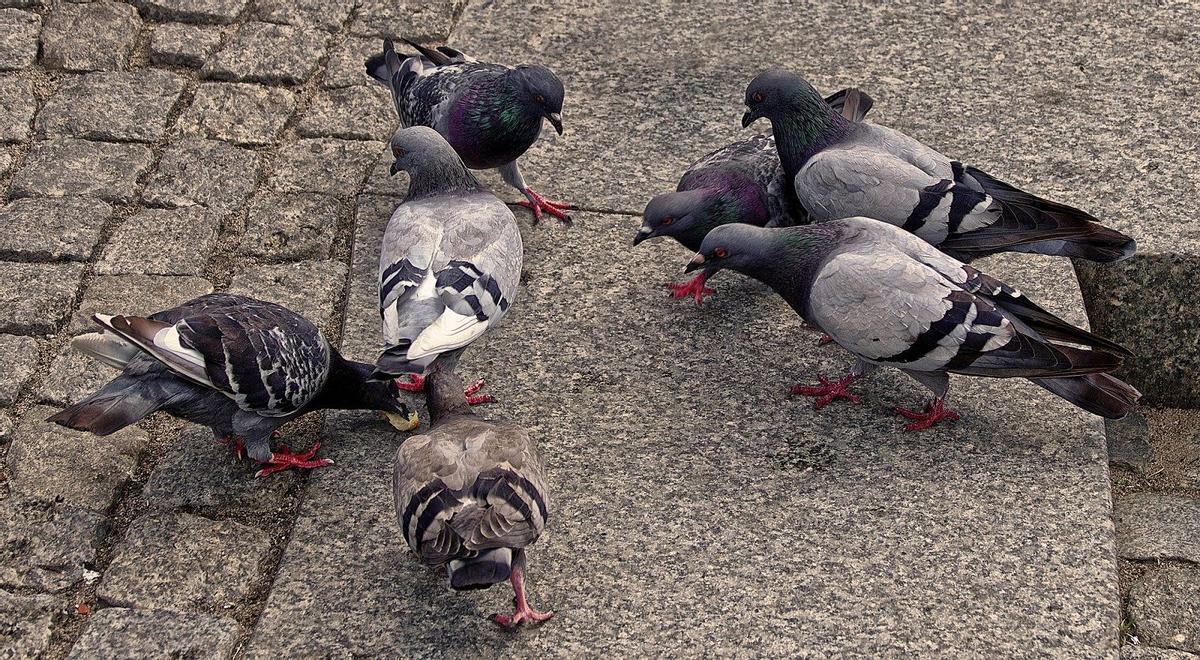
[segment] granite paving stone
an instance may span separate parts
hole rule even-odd
[[[201,26],[182,23],[168,23],[155,26],[151,36],[149,54],[151,62],[155,64],[199,68],[214,54],[222,41],[222,31],[220,27]]]
[[[41,28],[41,18],[37,13],[10,8],[0,9],[0,70],[14,70],[23,69],[33,64],[36,60],[38,47],[38,34]]]
[[[1118,497],[1114,503],[1114,520],[1116,527],[1117,553],[1123,558],[1134,560],[1179,560],[1200,564],[1200,499],[1144,492]]]
[[[379,85],[365,73],[364,63],[370,57],[382,52],[382,39],[378,37],[364,37],[350,36],[342,43],[334,47],[321,81],[323,87],[334,88],[361,85]]]
[[[36,143],[12,182],[11,193],[12,197],[39,196],[59,197],[77,195],[98,197],[114,203],[127,203],[133,199],[139,177],[149,169],[152,163],[152,152],[147,146],[138,144],[115,144],[71,138],[58,138]]]
[[[240,628],[236,622],[226,617],[190,613],[186,614],[159,610],[138,610],[126,608],[110,607],[96,612],[89,621],[88,626],[72,648],[69,659],[155,657],[184,658],[191,660],[225,660],[232,658],[239,638]]]
[[[213,291],[212,283],[202,277],[126,274],[122,275],[100,275],[91,280],[67,330],[73,334],[95,331],[98,327],[91,318],[96,313],[135,315],[145,316],[174,306],[186,301]]]
[[[172,143],[165,152],[157,170],[147,183],[143,197],[148,205],[174,208],[200,204],[217,213],[228,213],[242,206],[256,185],[258,154],[251,150],[240,148],[218,140],[188,138]]]
[[[327,331],[335,325],[335,312],[346,281],[346,265],[335,261],[316,261],[310,260],[278,265],[264,265],[248,269],[234,277],[229,288],[229,292],[254,297],[283,305],[307,318],[319,327]]]
[[[368,194],[392,196],[402,198],[407,194],[408,182],[407,173],[398,172],[394,175],[391,174],[391,167],[395,159],[386,145],[379,153],[377,161],[370,171],[364,185],[363,192]]]
[[[250,206],[247,217],[247,229],[241,240],[241,250],[244,254],[273,261],[287,261],[313,258],[322,259],[329,257],[343,205],[337,198],[315,193],[284,193],[266,192],[258,195]]]
[[[298,84],[307,81],[316,70],[319,60],[323,54],[328,35],[320,31],[262,22],[249,22],[240,26],[234,35],[203,68],[203,75],[211,79],[282,84]]]
[[[176,611],[219,611],[246,601],[261,578],[271,547],[270,539],[265,532],[233,521],[215,521],[186,513],[146,515],[134,521],[117,547],[115,555],[97,590],[98,595],[105,603],[142,609],[159,608]]]
[[[343,355],[351,359],[373,362],[383,348],[382,343],[378,310],[378,257],[383,235],[388,221],[399,200],[394,197],[363,194],[357,198],[350,268],[350,285],[348,294],[341,346]]]
[[[1195,597],[1200,591],[1200,568],[1193,566],[1179,566],[1169,565],[1151,569],[1131,587],[1129,599],[1129,612],[1135,623],[1139,638],[1147,644],[1200,654],[1200,601]]]
[[[36,264],[0,262],[0,333],[23,334],[52,334],[70,313],[84,268],[83,264],[75,263],[53,264]]]
[[[184,79],[172,73],[151,69],[132,72],[97,72],[74,77],[64,82],[56,94],[49,99],[37,118],[36,128],[40,137],[72,137],[106,141],[155,142],[166,134],[168,114],[179,98],[185,83]]]
[[[112,207],[104,201],[84,197],[36,198],[16,199],[0,209],[0,225],[4,230],[0,235],[0,255],[21,260],[56,261],[77,261],[89,259],[101,236],[101,230],[112,215]]]
[[[1121,647],[1121,660],[1197,660],[1200,656],[1195,654],[1176,650],[1150,646],[1143,644],[1126,644]]]
[[[28,658],[41,657],[50,646],[52,633],[63,618],[64,607],[57,599],[44,595],[19,595],[0,590],[0,649],[4,649],[7,656],[17,658]]]
[[[93,564],[100,535],[106,523],[104,515],[70,504],[12,495],[0,503],[0,588],[15,590],[24,589],[52,592],[65,591],[82,580],[84,570]]]
[[[261,146],[273,143],[296,108],[295,94],[285,89],[275,89],[249,83],[203,83],[198,88],[193,103],[179,121],[181,132],[187,135],[218,139],[240,145]]]
[[[7,406],[13,403],[21,389],[33,374],[37,365],[39,345],[34,338],[14,335],[0,334],[0,406]]]
[[[41,34],[42,61],[46,66],[71,71],[111,70],[125,69],[143,23],[136,9],[128,4],[106,0],[85,3],[61,2],[56,4],[48,16]]]
[[[1134,411],[1121,420],[1105,420],[1105,430],[1110,463],[1141,473],[1147,469],[1154,457],[1154,448],[1150,441],[1150,430],[1146,419],[1139,411]]]
[[[219,218],[199,205],[174,209],[144,209],[121,223],[110,238],[96,267],[96,273],[108,275],[133,274],[160,275],[199,275],[205,267],[217,235]]]
[[[15,142],[27,140],[32,133],[31,124],[37,106],[32,83],[30,79],[18,73],[0,74],[0,142]]]
[[[444,42],[458,17],[462,12],[467,0],[363,0],[359,5],[357,16],[351,27],[352,34],[363,36],[390,37],[394,39],[405,37],[419,43]]]
[[[207,23],[224,24],[233,23],[248,4],[249,0],[135,0],[134,4],[145,14],[151,18],[163,21],[175,21],[191,23]]]
[[[395,107],[389,92],[380,85],[347,87],[323,91],[316,96],[297,126],[297,132],[304,137],[332,137],[355,140],[389,140],[398,125]]]
[[[337,32],[357,3],[353,0],[254,0],[252,13],[256,19],[266,22],[284,24],[304,28],[315,28],[330,32]]]
[[[56,408],[40,405],[29,409],[19,423],[7,457],[13,491],[46,500],[66,502],[92,511],[105,512],[112,504],[118,490],[127,483],[148,440],[146,433],[137,427],[129,427],[103,437],[66,428],[44,420],[56,412]]]
[[[6,176],[15,161],[13,154],[8,150],[0,148],[0,176]],[[0,100],[0,104],[4,101]]]
[[[37,8],[45,6],[49,0],[0,0],[0,7],[13,8]]]
[[[119,375],[119,371],[90,358],[66,345],[55,358],[51,364],[38,394],[40,402],[64,407],[76,403],[99,389],[109,381]]]
[[[316,139],[302,139],[281,149],[274,166],[274,174],[268,181],[268,187],[285,192],[315,192],[338,196],[350,196],[358,191],[368,170],[375,162],[384,147],[383,143],[326,138]]]

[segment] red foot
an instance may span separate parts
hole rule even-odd
[[[310,449],[303,453],[297,454],[292,453],[286,445],[280,445],[277,451],[272,452],[270,460],[256,473],[256,477],[264,477],[277,472],[293,468],[318,468],[334,464],[331,459],[312,459],[321,446],[318,441]]]
[[[551,201],[543,197],[531,188],[527,188],[522,192],[527,196],[527,201],[521,202],[519,204],[533,211],[535,223],[541,220],[543,211],[560,220],[568,223],[572,220],[565,211],[574,209],[574,206],[568,203]]]
[[[833,338],[827,334],[823,334],[818,340],[817,345],[820,346],[824,346],[834,342]]]
[[[513,586],[515,596],[514,599],[516,610],[513,615],[504,615],[498,614],[494,615],[495,622],[505,628],[512,629],[526,622],[534,623],[546,621],[552,617],[554,613],[550,611],[543,612],[532,609],[527,602],[524,586],[523,569],[518,567],[514,567],[511,574],[510,580]]]
[[[814,404],[814,409],[821,409],[836,399],[844,398],[855,404],[861,403],[860,397],[851,393],[847,387],[857,379],[852,375],[848,375],[835,382],[830,380],[824,376],[818,375],[820,386],[809,386],[795,385],[791,389],[789,394],[816,397]]]
[[[905,428],[910,431],[926,430],[943,420],[957,420],[961,419],[958,413],[944,407],[944,398],[936,398],[927,404],[923,413],[900,407],[894,408],[895,412],[909,419],[916,421],[906,424]]]
[[[220,439],[216,440],[216,443],[221,445],[230,446],[239,460],[245,458],[245,446],[243,440],[235,436],[230,435]]]
[[[472,406],[490,403],[495,403],[495,398],[489,394],[477,394],[486,384],[485,379],[479,379],[463,390],[467,403]]]
[[[697,304],[701,304],[705,296],[715,295],[715,290],[704,286],[707,279],[707,274],[701,273],[687,283],[668,283],[664,285],[673,291],[673,297],[676,299],[681,299],[691,295]]]
[[[417,374],[408,374],[409,381],[403,382],[397,379],[392,382],[398,390],[409,392],[420,392],[424,391],[425,385],[425,379],[423,375]]]

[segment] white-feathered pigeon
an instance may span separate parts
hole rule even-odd
[[[390,40],[385,40],[383,53],[367,60],[366,68],[369,75],[390,88],[403,126],[429,126],[446,138],[470,169],[498,168],[505,181],[521,192],[528,200],[522,204],[532,210],[537,221],[544,211],[563,221],[570,220],[565,211],[574,208],[569,204],[547,200],[525,183],[517,161],[539,137],[543,119],[548,120],[559,134],[563,132],[561,115],[565,92],[561,80],[548,68],[538,65],[522,65],[515,67],[479,62],[452,48],[430,49],[407,40],[420,54],[401,59]]]
[[[670,236],[690,250],[697,251],[705,235],[716,226],[737,222],[769,227],[788,226],[807,223],[806,213],[788,194],[774,137],[759,135],[724,147],[705,156],[691,166],[682,177],[675,192],[658,195],[649,202],[643,214],[644,221],[634,240],[634,245],[656,236]],[[832,107],[851,121],[861,121],[873,104],[873,100],[861,90],[849,87],[825,98]],[[692,296],[697,304],[716,291],[705,286],[706,276],[703,272],[687,283],[666,283],[676,299]]]
[[[900,132],[868,122],[852,123],[833,110],[803,78],[785,70],[768,70],[755,78],[746,89],[744,127],[761,117],[770,119],[787,179],[797,200],[815,222],[854,216],[869,217],[904,228],[964,262],[985,255],[1006,251],[1075,257],[1101,262],[1114,262],[1130,257],[1137,247],[1133,239],[1097,223],[1095,218],[1080,210],[1023,192],[977,169],[952,160]]]
[[[379,300],[386,348],[376,362],[376,377],[389,379],[409,373],[411,380],[397,386],[414,392],[423,389],[423,374],[436,361],[453,363],[462,350],[501,321],[516,297],[523,259],[523,244],[514,215],[504,203],[482,187],[445,139],[431,128],[419,126],[399,130],[390,143],[395,160],[391,171],[407,170],[411,180],[407,197],[394,212],[386,227],[379,262]],[[469,387],[470,403],[482,403],[492,399],[474,395],[482,385],[482,380]]]
[[[950,257],[894,225],[859,217],[788,228],[770,229],[735,223],[711,230],[687,270],[731,268],[762,281],[779,293],[806,322],[818,328],[859,359],[850,374],[836,382],[822,378],[819,387],[794,387],[792,393],[817,397],[818,408],[837,398],[859,399],[846,389],[855,380],[882,366],[897,367],[933,391],[935,399],[922,412],[897,408],[897,412],[912,419],[909,430],[924,429],[943,419],[959,418],[944,406],[949,384],[948,373],[994,377],[1023,377],[1088,411],[1109,418],[1120,418],[1133,409],[1139,392],[1107,373],[1119,367],[1127,351],[1113,342],[1073,326],[1047,312],[1008,285]],[[1062,342],[1090,347],[1083,350]]]
[[[103,436],[125,427],[158,410],[210,428],[221,443],[233,444],[265,467],[257,472],[259,477],[290,468],[316,468],[333,463],[328,459],[313,459],[320,443],[299,455],[282,446],[272,453],[270,443],[280,426],[307,412],[329,408],[382,410],[397,428],[410,431],[417,423],[392,384],[371,380],[372,365],[345,360],[312,323],[278,304],[230,294],[209,294],[146,317],[96,314],[93,318],[104,330],[73,339],[73,348],[124,372],[88,398],[50,417],[48,421]]]
[[[549,619],[553,613],[536,611],[528,603],[525,591],[526,548],[537,540],[548,519],[547,496],[542,463],[528,431],[513,422],[485,421],[472,414],[461,395],[462,382],[450,372],[439,369],[430,374],[428,400],[433,424],[427,433],[407,439],[397,451],[393,479],[393,490],[398,521],[407,543],[425,565],[445,568],[453,590],[484,589],[509,579],[514,590],[516,610],[513,615],[495,615],[496,622],[506,627]]]

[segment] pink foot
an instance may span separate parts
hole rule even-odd
[[[318,468],[334,464],[331,459],[312,459],[321,446],[318,441],[308,451],[298,454],[292,453],[286,445],[280,445],[277,451],[272,452],[270,460],[256,473],[256,477],[264,477],[279,471],[295,468]]]
[[[518,204],[533,210],[535,223],[541,220],[543,211],[560,220],[566,222],[570,222],[570,216],[564,211],[575,209],[573,205],[567,203],[551,201],[543,197],[531,188],[526,188],[523,192],[528,200]]]
[[[467,403],[472,406],[490,403],[494,403],[495,399],[491,394],[477,394],[485,386],[486,382],[484,379],[479,379],[463,390]]]
[[[398,379],[393,381],[395,387],[399,390],[409,392],[420,392],[424,391],[425,385],[425,379],[423,375],[417,374],[408,374],[409,380],[406,382],[402,382]]]
[[[855,404],[861,403],[860,397],[851,393],[847,387],[857,379],[852,375],[848,375],[837,381],[831,381],[824,376],[818,375],[820,386],[809,386],[795,385],[791,389],[789,394],[816,397],[814,404],[814,409],[821,409],[836,399],[844,398]]]
[[[230,435],[223,438],[216,440],[217,444],[228,446],[232,449],[237,458],[241,459],[245,458],[245,446],[243,440],[233,435]]]
[[[691,295],[697,304],[701,304],[705,296],[713,295],[717,292],[713,289],[705,287],[705,283],[707,279],[707,274],[701,273],[687,283],[668,283],[663,285],[672,290],[674,299],[681,299]]]
[[[535,610],[529,606],[524,588],[523,569],[519,567],[513,567],[510,579],[514,589],[516,610],[513,615],[495,614],[494,619],[496,623],[508,629],[512,629],[526,622],[534,623],[546,621],[552,617],[554,613],[550,611],[543,612]]]
[[[822,336],[818,339],[817,346],[824,346],[834,342],[833,338],[827,334],[822,334]]]
[[[905,425],[906,430],[914,431],[927,429],[944,420],[957,420],[962,419],[958,413],[944,407],[944,398],[936,398],[927,404],[923,413],[900,407],[894,409],[896,413],[914,421]]]

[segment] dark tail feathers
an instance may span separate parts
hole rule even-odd
[[[79,431],[88,431],[100,436],[108,435],[135,423],[160,408],[161,402],[149,394],[138,380],[125,376],[119,376],[94,394],[48,418],[47,420]]]
[[[377,358],[371,378],[377,380],[391,380],[406,374],[419,374],[423,372],[423,367],[416,365],[407,358],[407,353],[411,345],[411,340],[403,340],[400,344],[388,348]]]
[[[495,584],[503,582],[510,578],[514,561],[520,561],[523,557],[522,551],[508,548],[492,548],[482,552],[476,557],[464,560],[456,559],[449,562],[447,566],[451,589],[460,590],[485,589]]]
[[[1120,419],[1133,410],[1140,395],[1138,390],[1107,373],[1095,373],[1081,376],[1061,378],[1030,378],[1031,381],[1087,411],[1109,419]]]

